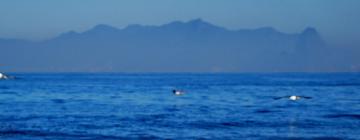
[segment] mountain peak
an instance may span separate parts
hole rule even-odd
[[[83,33],[86,34],[104,34],[115,33],[119,31],[119,29],[115,28],[115,27],[104,24],[99,24],[95,26],[91,29]]]
[[[224,30],[224,28],[214,25],[208,22],[201,19],[202,18],[196,18],[198,19],[194,19],[189,21],[185,23],[183,24],[185,24],[193,29],[204,30],[209,30],[207,31],[214,30],[218,30],[216,31],[223,30]]]
[[[203,23],[207,23],[205,21],[200,18],[195,18],[197,19],[193,19],[189,21],[187,22],[189,23],[198,24],[201,23],[199,24]]]
[[[201,19],[202,18],[198,18],[185,22],[179,21],[175,21],[162,25],[161,27],[168,29],[174,30],[189,31],[219,31],[224,29],[221,27],[216,26]]]
[[[95,26],[94,26],[92,30],[103,31],[104,31],[119,30],[117,28],[104,24],[99,24]]]
[[[61,34],[60,34],[58,38],[62,38],[62,39],[75,37],[76,36],[80,34],[72,30]]]
[[[321,40],[321,38],[319,34],[315,28],[311,27],[308,27],[304,29],[303,32],[301,32],[300,36],[303,38],[312,39]]]
[[[63,34],[63,35],[67,35],[67,36],[71,35],[75,35],[79,34],[75,31],[71,30],[71,31],[64,33]]]
[[[315,28],[311,27],[308,27],[303,30],[304,31],[300,34],[299,41],[299,46],[317,46],[317,47],[321,46],[325,46],[325,42],[324,42],[319,34]]]
[[[197,27],[202,26],[204,27],[205,26],[210,26],[214,27],[215,26],[205,21],[200,18],[195,19],[191,20],[186,23],[187,24],[194,26],[199,26]]]
[[[318,33],[316,29],[312,27],[309,27],[305,28],[301,34],[304,35],[318,35]]]

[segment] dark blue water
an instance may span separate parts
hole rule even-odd
[[[289,73],[287,74],[13,74],[17,79],[0,81],[0,139],[110,139],[135,138],[146,139],[242,139],[360,139],[360,73],[312,74],[303,74]],[[286,95],[299,95],[312,97],[313,98],[294,101],[286,99],[274,100],[273,98]],[[183,96],[175,96],[171,93],[172,89],[180,89],[186,91]]]

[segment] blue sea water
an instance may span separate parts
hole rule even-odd
[[[122,74],[104,73],[100,74],[82,73],[36,74],[13,74],[17,79],[0,81],[0,140],[57,139],[212,139],[351,139],[360,139],[360,73],[335,73],[319,74],[289,73],[264,74]],[[311,96],[313,98],[294,101],[285,99],[274,100],[274,98],[289,95]],[[180,89],[185,91],[185,95],[177,96],[172,94],[172,89]]]

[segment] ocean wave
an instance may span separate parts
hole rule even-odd
[[[27,136],[27,138],[51,138],[70,139],[124,139],[124,137],[107,135],[94,134],[84,133],[76,133],[54,132],[49,131],[33,130],[0,130],[0,138],[3,137],[14,137],[14,138],[23,136]]]
[[[328,115],[324,115],[325,118],[331,118],[335,119],[340,118],[344,118],[351,119],[360,120],[360,114],[332,114]]]

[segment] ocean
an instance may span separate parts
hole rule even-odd
[[[173,73],[129,74],[125,73],[12,73],[17,79],[5,80],[0,80],[0,140],[75,139],[184,139],[316,139],[327,140],[338,139],[360,139],[360,73],[279,73],[259,74],[255,73],[223,74]],[[292,101],[285,97],[290,95],[307,96],[312,99],[301,98],[300,100]],[[184,91],[184,95],[176,96],[171,92],[175,89]]]

